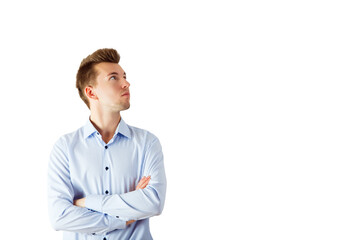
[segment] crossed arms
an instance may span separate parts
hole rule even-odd
[[[83,199],[74,199],[74,191],[71,180],[67,150],[67,145],[64,139],[61,138],[54,146],[49,163],[48,174],[49,185],[48,190],[48,202],[50,218],[53,228],[59,230],[91,234],[106,234],[117,229],[124,229],[129,224],[137,220],[145,219],[160,214],[163,210],[166,187],[166,183],[161,146],[158,140],[153,141],[145,153],[143,174],[150,177],[141,179],[134,191],[121,194],[105,195],[88,195]]]
[[[142,177],[137,186],[136,185],[136,190],[140,189],[144,189],[148,184],[150,180],[150,176],[144,177],[146,176]],[[74,205],[79,207],[83,207],[84,209],[85,205],[85,199],[87,198],[79,198],[81,199],[74,200]],[[126,221],[126,225],[128,225],[136,221],[134,220],[128,220],[130,221]]]

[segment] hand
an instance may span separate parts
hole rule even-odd
[[[75,206],[81,207],[85,207],[85,198],[81,198],[81,199],[74,200],[73,203]]]
[[[126,224],[127,225],[131,224],[132,223],[136,221],[134,220],[129,220],[131,221],[127,221]]]
[[[142,179],[141,179],[136,187],[136,190],[140,189],[144,189],[148,184],[151,178],[150,176],[144,177],[146,176],[142,177]]]

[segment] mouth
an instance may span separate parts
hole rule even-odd
[[[125,93],[121,96],[130,96],[130,93],[128,91],[127,93]]]

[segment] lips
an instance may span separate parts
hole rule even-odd
[[[122,95],[123,96],[129,96],[130,94],[131,93],[127,92]]]

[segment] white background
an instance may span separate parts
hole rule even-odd
[[[121,56],[121,63],[131,84],[131,108],[121,114],[128,124],[149,130],[159,137],[163,147],[168,183],[166,204],[162,216],[151,218],[151,229],[154,239],[298,239],[337,239],[338,209],[337,179],[338,109],[337,79],[338,49],[338,9],[335,1],[119,1],[1,1],[0,8],[1,42],[0,46],[1,162],[0,175],[1,239],[62,239],[62,233],[54,231],[50,226],[47,209],[47,166],[50,150],[59,136],[82,127],[89,115],[89,111],[79,97],[75,85],[75,75],[82,59],[97,49],[107,47],[116,48]]]

